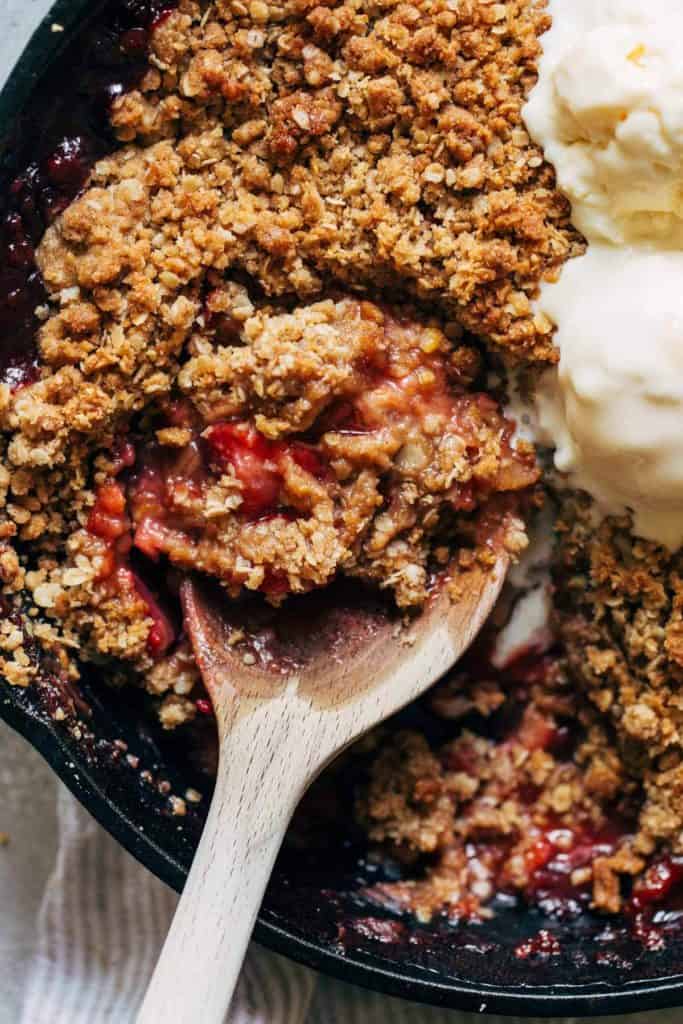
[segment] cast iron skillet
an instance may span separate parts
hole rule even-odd
[[[308,853],[286,849],[279,860],[258,921],[256,938],[271,949],[336,977],[394,995],[447,1007],[495,1013],[554,1016],[615,1014],[683,1004],[683,942],[673,927],[664,950],[652,953],[630,939],[627,928],[610,931],[603,921],[586,914],[569,922],[545,919],[538,913],[501,906],[491,922],[458,926],[442,920],[423,926],[375,907],[363,897],[363,887],[380,877],[380,869],[365,862],[362,842],[342,814],[338,835],[328,829],[327,844]],[[199,836],[209,794],[183,816],[173,815],[169,795],[183,795],[190,785],[206,790],[206,783],[188,761],[182,746],[155,734],[140,694],[112,692],[96,674],[86,674],[77,689],[64,687],[46,667],[39,683],[23,691],[0,680],[0,716],[26,737],[97,820],[133,855],[176,890],[181,890]],[[19,155],[42,145],[47,122],[43,114],[46,97],[78,93],[78,64],[88,20],[113,17],[124,4],[129,13],[150,0],[110,0],[103,13],[88,0],[59,0],[31,40],[0,96],[0,179],[9,180]],[[544,927],[552,931],[561,942],[561,956],[517,958],[514,948]],[[415,708],[407,716],[425,714]]]

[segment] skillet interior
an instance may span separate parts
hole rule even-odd
[[[257,938],[272,949],[338,977],[385,992],[449,1007],[525,1015],[610,1014],[683,1004],[683,939],[671,938],[664,951],[648,953],[623,934],[606,934],[605,921],[587,915],[570,923],[545,922],[539,913],[501,908],[491,922],[457,927],[442,921],[420,926],[365,904],[359,892],[373,876],[362,849],[343,823],[323,854],[282,853],[257,924]],[[196,781],[179,745],[161,742],[148,725],[134,693],[122,697],[93,675],[66,699],[73,712],[61,723],[52,720],[51,711],[66,697],[48,677],[26,691],[0,681],[0,715],[30,741],[101,824],[151,871],[180,891],[202,827],[202,810],[189,805],[186,817],[172,817],[160,781],[179,794]],[[86,0],[59,0],[32,39],[0,96],[0,158],[4,178],[26,138],[31,139],[31,112],[38,109],[41,86],[67,80],[78,35],[94,7]],[[546,925],[561,939],[561,957],[517,959],[514,947]],[[55,22],[64,27],[64,32],[52,31]]]

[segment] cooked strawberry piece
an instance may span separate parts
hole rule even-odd
[[[555,846],[546,835],[542,835],[529,847],[525,851],[524,856],[527,869],[530,875],[532,875],[547,864],[555,852],[556,848]]]
[[[109,577],[114,571],[116,567],[116,553],[113,546],[109,546],[101,556],[100,567],[96,578],[99,580],[103,580]]]
[[[156,560],[166,547],[167,533],[163,524],[151,517],[144,517],[136,527],[133,543],[135,547],[149,558]]]
[[[130,490],[131,513],[135,524],[134,545],[149,557],[156,559],[164,547],[162,541],[164,521],[166,517],[166,486],[164,478],[153,460],[152,464],[145,466],[132,482]]]
[[[300,442],[293,442],[286,445],[284,449],[291,457],[298,466],[313,476],[318,479],[323,479],[327,474],[328,468],[326,462],[318,451],[313,447]]]
[[[125,496],[121,487],[113,482],[109,482],[101,486],[98,492],[97,500],[101,509],[108,514],[114,516],[121,516],[125,510]]]
[[[631,902],[632,909],[638,911],[642,910],[651,904],[663,901],[669,894],[673,887],[683,881],[683,857],[664,857],[651,865],[640,880],[635,885],[632,893]]]
[[[139,596],[145,602],[147,615],[153,622],[147,638],[147,647],[150,654],[156,658],[160,657],[173,643],[175,639],[175,630],[169,616],[162,608],[157,599],[138,574],[129,569],[123,568],[118,571],[125,576],[128,582],[132,584]]]
[[[112,480],[100,486],[97,492],[95,503],[90,513],[88,521],[88,531],[108,541],[113,542],[127,532],[129,528],[129,523],[126,513],[126,501],[124,492],[120,485]]]
[[[208,429],[204,435],[212,451],[218,458],[231,463],[236,455],[247,451],[263,461],[273,457],[276,450],[276,445],[263,436],[252,424],[243,421],[217,423]]]
[[[282,483],[282,477],[278,464],[279,446],[265,438],[250,424],[242,422],[217,424],[208,429],[205,435],[213,460],[231,465],[242,487],[242,500],[241,511],[250,518],[257,518],[276,507]]]
[[[476,488],[473,482],[469,482],[453,486],[452,491],[451,500],[453,508],[457,511],[462,511],[466,512],[471,511],[477,506],[477,499]]]

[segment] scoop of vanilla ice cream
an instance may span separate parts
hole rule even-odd
[[[553,28],[543,36],[539,78],[524,112],[527,127],[555,168],[559,185],[572,202],[572,219],[588,240],[588,251],[564,267],[558,282],[543,285],[537,311],[555,324],[560,365],[543,377],[535,399],[541,439],[555,446],[555,463],[573,485],[588,491],[604,513],[632,512],[634,532],[674,549],[683,544],[683,63],[680,59],[683,19],[682,0],[549,0]]]
[[[553,28],[544,37],[539,80],[524,111],[527,127],[556,169],[559,186],[571,200],[573,222],[589,239],[624,244],[646,240],[672,247],[683,246],[683,62],[680,55],[683,36],[683,8],[678,0],[658,0],[655,4],[636,0],[550,0]]]
[[[675,549],[683,542],[683,252],[623,251],[611,246],[593,245],[585,256],[567,263],[557,283],[544,285],[538,307],[558,325],[556,339],[560,352],[559,368],[546,372],[537,391],[536,401],[541,438],[555,445],[555,465],[568,475],[572,484],[588,491],[605,513],[633,512],[634,532]]]

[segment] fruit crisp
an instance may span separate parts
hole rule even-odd
[[[188,571],[213,578],[230,602],[254,593],[274,607],[343,576],[387,593],[402,615],[417,615],[439,573],[465,579],[471,565],[493,563],[492,530],[514,557],[526,547],[525,519],[542,503],[536,455],[505,411],[508,374],[533,375],[556,358],[551,325],[532,308],[540,286],[584,248],[550,168],[524,129],[521,115],[549,19],[541,0],[417,0],[409,2],[180,2],[173,11],[153,4],[147,19],[106,40],[108,68],[133,59],[136,72],[106,93],[109,146],[69,137],[17,176],[7,190],[1,241],[0,323],[8,337],[0,386],[0,577],[3,586],[0,667],[10,684],[27,686],[40,670],[38,650],[63,677],[75,681],[84,663],[106,664],[111,681],[145,687],[164,727],[192,739],[192,720],[210,707],[184,631],[177,592]],[[632,538],[628,522],[608,521],[597,529],[584,497],[559,491],[552,622],[529,648],[495,660],[496,629],[516,617],[506,596],[478,650],[426,699],[436,730],[384,727],[353,751],[360,766],[355,813],[378,859],[389,855],[402,864],[403,879],[377,885],[369,896],[420,915],[481,916],[499,893],[513,893],[558,915],[593,908],[639,914],[683,877],[683,785],[678,684],[683,662],[681,557]]]

